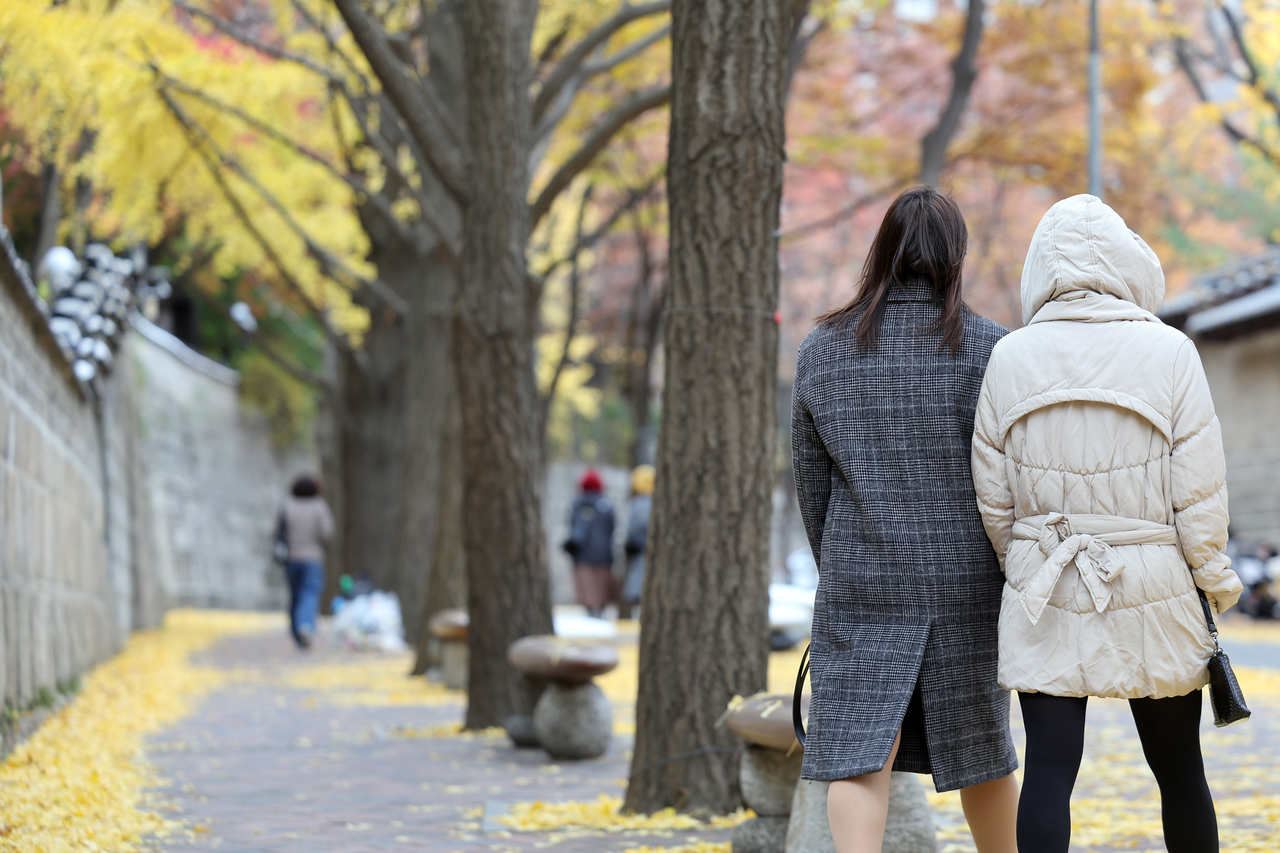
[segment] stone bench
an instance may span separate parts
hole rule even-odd
[[[436,613],[429,618],[427,625],[428,632],[440,643],[440,656],[443,684],[450,689],[466,689],[468,680],[469,664],[468,638],[469,624],[469,614],[463,609],[448,609]]]
[[[758,694],[740,703],[727,714],[726,725],[748,743],[740,767],[740,785],[745,803],[760,816],[737,825],[732,838],[732,853],[835,853],[827,815],[827,783],[800,779],[803,750],[795,738],[792,720],[792,695]],[[895,772],[890,777],[889,807],[882,853],[936,853],[936,826],[924,792],[915,774]],[[802,716],[808,718],[809,695],[802,696]]]
[[[725,722],[730,731],[743,738],[747,745],[740,766],[740,788],[745,802],[758,816],[738,825],[734,831],[731,843],[733,853],[784,853],[794,794],[800,776],[803,751],[795,736],[792,723],[792,696],[779,694],[758,694],[741,702],[727,713]],[[802,712],[807,714],[808,696],[802,699]]]
[[[612,736],[613,720],[612,705],[593,679],[614,669],[619,661],[616,649],[608,644],[570,640],[550,635],[523,637],[508,648],[508,660],[528,678],[544,679],[548,682],[537,702],[531,720],[518,716],[509,719],[504,726],[517,745],[539,745],[555,758],[576,759],[598,757],[606,751]]]

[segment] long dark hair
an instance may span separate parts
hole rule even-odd
[[[846,327],[856,322],[856,338],[864,349],[875,349],[886,303],[893,289],[912,281],[926,281],[943,309],[941,317],[926,330],[942,333],[941,345],[949,346],[953,354],[959,350],[963,339],[962,267],[967,250],[968,232],[963,216],[952,198],[928,186],[920,185],[907,190],[897,197],[887,211],[865,261],[855,297],[846,305],[830,310],[818,318],[819,322]]]

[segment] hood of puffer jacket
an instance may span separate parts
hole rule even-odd
[[[1124,221],[1115,211],[1094,195],[1080,194],[1055,203],[1040,221],[1030,244],[1021,280],[1021,293],[1024,323],[1030,324],[1037,313],[1048,303],[1077,300],[1091,293],[1116,298],[1132,304],[1151,315],[1158,309],[1164,297],[1165,283],[1160,261],[1152,250]]]

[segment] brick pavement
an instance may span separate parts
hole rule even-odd
[[[430,728],[460,721],[464,709],[460,700],[429,706],[373,707],[330,703],[323,692],[287,686],[286,678],[316,664],[350,662],[357,653],[324,649],[299,655],[284,636],[264,635],[226,639],[199,662],[229,668],[253,667],[253,677],[235,682],[206,699],[199,712],[152,741],[148,756],[173,783],[164,793],[189,821],[200,826],[195,843],[174,842],[166,849],[349,853],[393,850],[505,852],[551,848],[557,851],[619,851],[644,845],[678,845],[690,840],[727,841],[729,830],[567,837],[565,833],[481,832],[481,809],[485,803],[534,799],[593,800],[601,793],[622,794],[632,737],[616,735],[608,753],[598,760],[553,763],[542,750],[514,749],[506,738],[482,735],[400,738],[396,730]]]
[[[335,703],[332,691],[289,683],[301,674],[337,663],[374,661],[343,650],[321,649],[303,656],[280,634],[228,638],[203,657],[202,663],[240,671],[244,676],[206,698],[199,711],[152,741],[148,754],[172,783],[165,793],[187,820],[202,827],[194,842],[172,842],[166,849],[356,853],[385,850],[505,853],[538,849],[610,853],[646,845],[679,845],[693,840],[726,841],[728,830],[600,834],[487,832],[482,820],[483,805],[518,800],[591,800],[602,793],[621,795],[632,737],[618,734],[607,756],[587,762],[553,762],[540,750],[517,750],[503,737],[476,735],[403,738],[401,729],[435,730],[461,719],[462,701],[454,696],[433,704],[378,706]],[[1256,716],[1246,724],[1216,731],[1207,719],[1203,736],[1210,779],[1218,804],[1225,850],[1280,850],[1280,625],[1275,631],[1247,632],[1251,663],[1275,669],[1255,669],[1245,682]],[[1092,700],[1086,758],[1073,802],[1077,825],[1072,851],[1161,850],[1158,798],[1124,702]],[[931,795],[941,827],[939,850],[947,853],[973,851],[953,795]],[[1022,741],[1015,700],[1016,740]]]

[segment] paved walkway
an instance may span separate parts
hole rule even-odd
[[[728,839],[729,830],[634,831],[603,837],[572,830],[512,834],[490,819],[484,832],[484,809],[502,813],[509,802],[526,800],[593,801],[601,794],[622,795],[632,736],[617,735],[606,757],[592,761],[555,763],[541,750],[516,750],[502,733],[452,734],[464,708],[461,697],[408,690],[399,695],[387,689],[388,673],[404,672],[408,659],[321,648],[301,655],[284,636],[266,635],[226,639],[199,662],[238,671],[242,677],[205,700],[200,711],[152,741],[149,757],[173,783],[168,793],[186,819],[198,825],[196,841],[175,843],[172,849],[349,853],[388,850],[457,851],[517,851],[550,848],[560,851],[613,851]],[[375,670],[371,684],[360,684],[359,670]],[[357,688],[343,690],[342,675],[350,675]]]
[[[235,672],[236,678],[204,700],[198,712],[150,741],[149,756],[171,782],[166,794],[185,819],[199,826],[195,842],[175,842],[168,849],[350,853],[385,850],[460,851],[494,853],[540,849],[609,853],[653,846],[720,851],[728,829],[635,830],[623,833],[563,829],[512,833],[493,820],[514,800],[589,801],[622,794],[631,744],[625,683],[609,691],[619,705],[619,733],[605,758],[583,762],[553,762],[539,750],[516,750],[501,734],[456,734],[463,707],[461,697],[401,676],[407,659],[325,648],[301,655],[281,633],[226,638],[197,662]],[[1205,723],[1204,743],[1227,850],[1280,850],[1280,627],[1228,623],[1223,640],[1230,652],[1233,636],[1252,665],[1241,678],[1256,715],[1249,723],[1220,731]],[[1073,851],[1160,850],[1158,798],[1124,702],[1091,701],[1088,749],[1074,803],[1076,823]],[[939,815],[941,853],[973,851],[955,795],[929,795]]]

